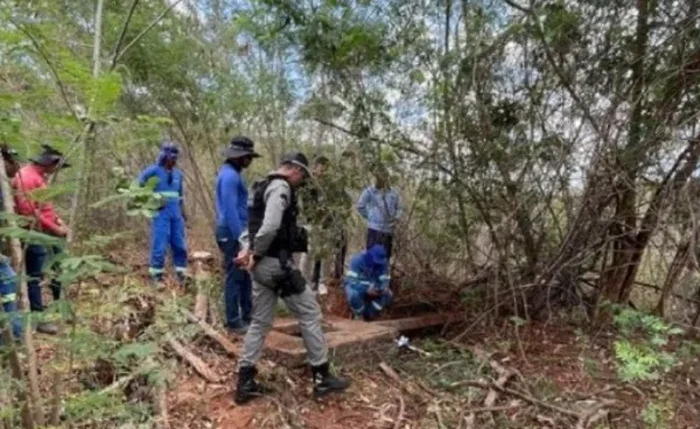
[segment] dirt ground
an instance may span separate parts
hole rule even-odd
[[[510,318],[491,320],[487,323],[472,325],[481,312],[472,309],[463,322],[442,330],[412,337],[411,342],[428,354],[399,350],[391,343],[350,362],[339,356],[333,361],[336,371],[352,381],[352,387],[343,394],[316,401],[311,398],[310,374],[305,368],[287,369],[278,366],[263,382],[274,389],[274,393],[244,406],[237,406],[232,402],[236,376],[236,361],[211,344],[200,340],[188,344],[221,379],[219,383],[207,383],[187,365],[180,363],[168,385],[168,420],[171,428],[211,429],[264,428],[395,428],[578,428],[700,428],[700,347],[692,348],[694,352],[678,360],[671,371],[657,381],[624,383],[618,378],[613,351],[614,336],[610,331],[556,317],[546,322],[531,322],[516,331]],[[324,311],[339,316],[346,315],[341,292],[337,283],[324,303]],[[53,356],[50,339],[39,336],[39,364],[50,362]],[[131,265],[134,274],[145,273],[144,256],[132,254],[121,261]],[[105,299],[104,292],[93,293],[86,287],[73,297],[79,301]],[[698,344],[697,335],[686,335],[683,342],[677,340],[668,346],[670,350],[678,350],[688,343]],[[489,392],[490,383],[501,381],[503,368],[508,373],[503,388],[511,390]],[[119,291],[112,279],[99,286],[99,291]],[[234,342],[240,342],[240,337],[228,336]],[[459,335],[460,342],[449,341]]]
[[[414,339],[419,347],[431,347],[436,350],[429,360],[416,353],[390,352],[383,356],[369,355],[366,362],[353,362],[351,366],[340,366],[340,372],[352,380],[353,385],[346,393],[320,401],[312,401],[309,377],[302,369],[289,372],[286,380],[273,382],[276,393],[244,406],[236,406],[232,400],[235,378],[233,361],[218,358],[214,366],[230,381],[221,385],[208,385],[195,375],[184,373],[170,395],[171,416],[177,428],[274,428],[287,427],[320,428],[422,428],[463,427],[465,410],[478,408],[478,403],[467,405],[472,400],[479,401],[487,392],[478,390],[456,391],[448,386],[471,378],[484,379],[473,356],[462,359],[471,349],[489,350],[490,359],[516,371],[517,390],[526,392],[536,400],[566,409],[576,409],[576,405],[604,401],[609,404],[605,417],[596,423],[595,428],[700,428],[700,367],[697,356],[676,367],[659,382],[624,384],[618,380],[610,347],[610,336],[604,332],[590,333],[586,336],[567,324],[551,323],[532,326],[520,332],[521,349],[511,328],[496,327],[471,333],[468,341],[458,347],[436,338]],[[494,406],[513,406],[513,410],[498,410],[499,416],[472,427],[575,427],[575,421],[543,406],[517,402],[510,395],[499,395]],[[400,375],[395,381],[378,367],[384,361]],[[451,354],[450,349],[459,351],[460,355]]]

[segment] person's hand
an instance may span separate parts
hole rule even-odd
[[[70,231],[70,229],[66,226],[62,224],[61,224],[57,230],[56,233],[57,236],[61,237],[65,237],[69,235]]]
[[[257,262],[255,258],[251,256],[251,257],[248,258],[248,262],[245,269],[250,272],[252,272]]]
[[[248,271],[252,271],[256,265],[256,261],[252,254],[249,250],[241,250],[238,254],[234,259],[234,263],[240,267],[242,267]]]
[[[233,259],[234,264],[235,264],[240,267],[247,267],[248,264],[250,259],[252,259],[249,250],[245,249],[247,250],[242,250],[238,252],[237,257],[236,255]]]
[[[370,287],[367,291],[367,296],[371,298],[376,298],[380,296],[381,296],[382,292],[373,287]]]

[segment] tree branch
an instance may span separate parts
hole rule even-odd
[[[59,88],[62,97],[66,105],[77,122],[81,122],[81,121],[68,97],[66,87],[59,75],[51,60],[49,58],[47,53],[43,49],[37,39],[23,26],[11,21],[17,28],[29,38],[35,48],[50,70],[55,79],[55,81]]]
[[[128,44],[118,53],[114,57],[113,62],[115,65],[127,51],[132,47],[144,36],[156,25],[175,7],[183,0],[177,0],[168,7],[145,28]]]
[[[134,12],[140,0],[133,0],[133,1],[123,24],[119,38],[113,50],[112,58],[110,66],[110,71],[114,69],[116,65],[117,61],[117,55],[120,50],[124,40],[126,33]]]

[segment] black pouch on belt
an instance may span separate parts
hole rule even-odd
[[[284,251],[280,255],[280,259],[281,273],[273,278],[276,284],[276,289],[282,298],[289,296],[303,293],[306,287],[306,282],[300,270],[291,267],[288,262],[289,260],[289,252]]]
[[[282,298],[289,296],[303,293],[306,287],[306,281],[301,272],[297,269],[286,268],[283,272],[273,278],[276,284],[276,289]]]

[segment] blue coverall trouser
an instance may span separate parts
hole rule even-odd
[[[162,280],[164,272],[165,263],[168,247],[172,249],[173,263],[176,273],[180,276],[184,276],[187,266],[187,248],[184,219],[181,214],[172,211],[165,207],[158,212],[152,219],[151,236],[150,274],[157,280]]]
[[[16,274],[8,262],[0,262],[0,298],[3,307],[5,320],[9,320],[14,338],[19,339],[22,335],[22,326],[21,319],[17,312],[18,308],[17,299],[17,278]]]
[[[226,325],[230,328],[235,328],[240,327],[241,322],[250,323],[251,319],[252,305],[252,281],[249,273],[236,265],[233,261],[240,249],[239,241],[234,238],[227,227],[223,226],[219,226],[216,231],[216,240],[224,259],[225,280],[224,297],[226,313]]]
[[[351,286],[345,288],[348,302],[353,313],[357,317],[362,317],[367,320],[370,320],[376,318],[384,308],[390,304],[392,300],[392,292],[388,289],[384,290],[382,294],[377,297],[370,299],[367,296],[367,286]]]

